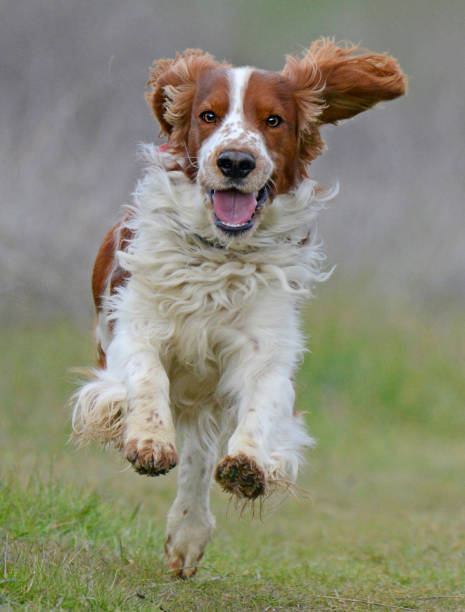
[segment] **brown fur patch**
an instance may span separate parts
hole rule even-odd
[[[103,297],[109,287],[111,295],[121,286],[125,284],[129,277],[129,273],[121,268],[116,261],[116,253],[120,250],[126,250],[132,238],[132,233],[124,224],[125,219],[112,228],[106,235],[97,255],[94,265],[92,277],[92,290],[94,302],[97,314],[103,309]],[[106,368],[106,356],[102,347],[99,343],[97,348],[98,352],[97,359],[98,365],[102,368]],[[109,328],[112,329],[112,323]]]
[[[129,274],[115,264],[115,258],[117,250],[126,250],[132,237],[132,232],[125,226],[124,221],[114,226],[106,235],[98,253],[94,266],[92,277],[92,289],[95,305],[97,312],[101,309],[102,303],[102,297],[106,290],[108,283],[110,283],[110,292],[112,293],[120,286],[126,283]]]
[[[203,73],[228,64],[221,64],[215,60],[213,56],[198,49],[187,49],[181,54],[177,53],[175,59],[161,59],[155,62],[150,71],[150,77],[147,84],[151,86],[152,90],[146,94],[146,99],[161,127],[162,133],[170,137],[170,147],[183,153],[188,138],[191,110],[198,80]]]
[[[327,123],[336,123],[341,120],[350,118],[382,101],[394,99],[406,93],[407,80],[396,60],[388,55],[368,52],[360,53],[361,49],[355,45],[338,46],[331,38],[322,38],[313,42],[304,57],[287,56],[287,61],[282,74],[290,80],[299,114],[299,151],[297,161],[300,167],[301,174],[305,175],[305,167],[323,151],[324,145],[319,132],[319,125]]]

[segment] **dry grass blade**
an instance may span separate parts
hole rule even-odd
[[[381,607],[390,609],[411,611],[415,612],[417,610],[415,608],[411,608],[405,607],[383,602],[376,602],[368,600],[358,599],[346,598],[335,596],[319,595],[318,597],[325,599],[333,600],[341,602],[354,603],[370,606]]]
[[[430,600],[465,600],[465,594],[461,595],[459,595],[443,596],[439,595],[429,596],[414,597],[410,597],[410,599],[425,601]]]
[[[9,537],[7,532],[6,537],[4,551],[4,569],[3,573],[5,581],[8,577],[7,565],[8,545],[8,539]]]

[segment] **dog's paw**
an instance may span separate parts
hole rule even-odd
[[[167,558],[167,565],[168,571],[173,577],[186,579],[193,577],[196,573],[198,568],[198,564],[203,555],[203,550],[198,550],[185,552],[181,550],[176,550],[171,545],[170,535],[165,539],[165,551]]]
[[[199,562],[203,556],[205,548],[211,537],[215,525],[214,517],[209,513],[201,519],[190,515],[189,511],[184,510],[180,517],[177,512],[169,514],[167,533],[164,548],[167,560],[167,565],[169,573],[174,577],[186,579],[192,577],[197,571]]]
[[[265,474],[254,459],[241,453],[233,456],[228,455],[218,464],[215,473],[215,478],[225,491],[232,493],[239,497],[244,497],[250,499],[254,499],[265,493],[266,485]]]
[[[174,444],[170,443],[159,443],[153,438],[132,438],[127,441],[124,448],[124,453],[126,458],[133,466],[137,473],[152,476],[156,476],[165,474],[177,465],[178,459]]]

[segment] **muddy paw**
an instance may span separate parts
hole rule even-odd
[[[133,439],[129,440],[125,446],[125,457],[133,466],[138,473],[153,476],[165,474],[170,470],[176,466],[178,459],[176,451],[173,444],[157,444],[152,438],[142,439],[143,440]]]
[[[234,456],[226,456],[218,465],[215,472],[215,478],[225,491],[230,492],[239,497],[245,497],[250,499],[254,499],[265,493],[265,476],[263,471],[258,465],[255,460],[243,454],[239,454]]]

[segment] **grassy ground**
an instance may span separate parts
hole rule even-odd
[[[114,452],[94,448],[77,451],[66,441],[70,431],[69,412],[63,405],[73,386],[68,367],[92,363],[92,336],[65,324],[3,332],[4,348],[0,356],[1,379],[0,608],[40,610],[245,610],[398,610],[465,610],[465,502],[464,473],[465,386],[463,352],[465,333],[464,319],[411,313],[407,309],[367,306],[346,297],[322,293],[307,315],[311,351],[299,375],[299,408],[308,411],[308,423],[319,443],[298,483],[311,493],[292,498],[279,507],[270,500],[260,516],[242,515],[214,486],[213,507],[219,526],[196,578],[187,582],[172,580],[164,571],[162,553],[164,518],[174,494],[175,475],[154,480],[134,475]]]

